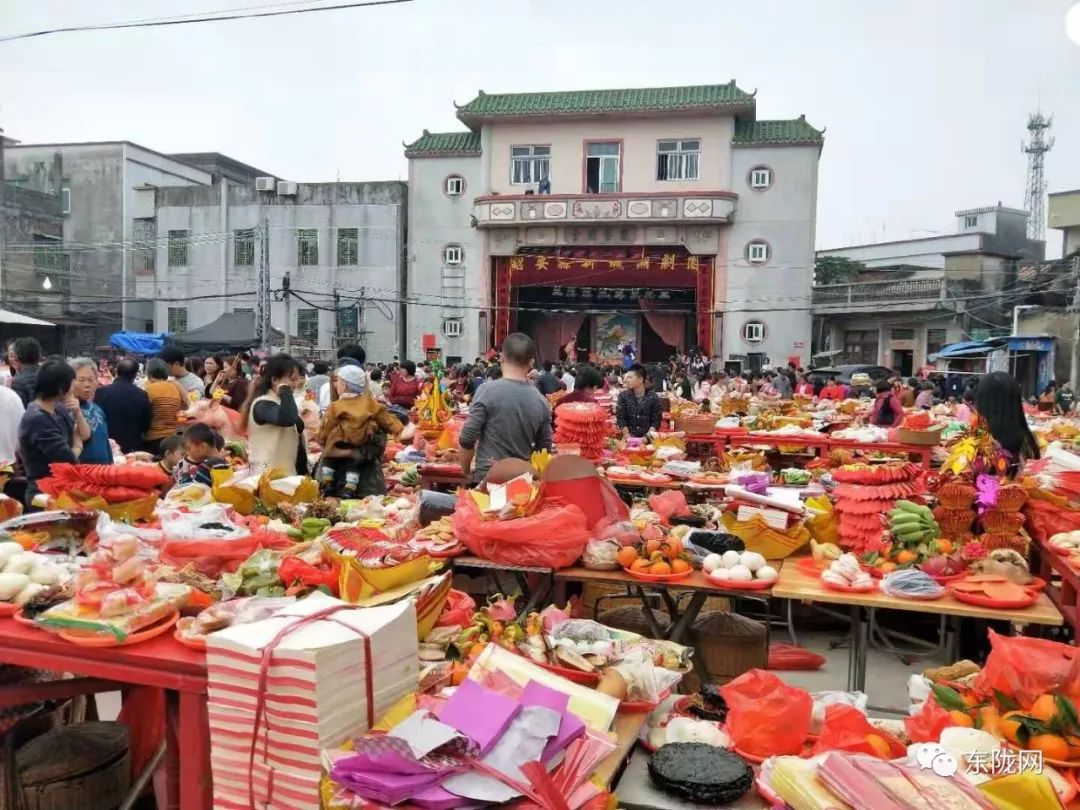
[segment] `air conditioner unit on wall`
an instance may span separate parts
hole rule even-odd
[[[283,196],[296,196],[298,187],[297,182],[289,181],[277,181],[277,194]]]
[[[272,177],[257,177],[255,181],[255,187],[257,191],[274,193],[276,190],[276,179]]]

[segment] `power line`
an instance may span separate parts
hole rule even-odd
[[[60,33],[172,26],[206,22],[275,17],[325,11],[331,11],[409,3],[414,0],[365,0],[367,1],[299,9],[255,12],[248,14],[228,14],[216,16],[188,17],[179,19],[173,18],[163,18],[124,22],[54,28],[1,37],[0,42],[6,42],[39,37]],[[292,5],[290,3],[270,5]]]

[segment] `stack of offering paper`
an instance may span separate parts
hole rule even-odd
[[[412,601],[361,609],[317,592],[265,620],[212,633],[207,640],[208,687],[215,808],[283,807],[319,809],[320,751],[362,733],[400,698],[418,687],[418,661],[415,608]]]

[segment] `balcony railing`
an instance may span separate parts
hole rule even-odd
[[[835,308],[854,305],[858,307],[873,306],[923,306],[942,299],[944,291],[944,278],[927,279],[907,280],[814,286],[813,291],[813,307]]]

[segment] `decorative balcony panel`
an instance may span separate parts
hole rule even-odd
[[[632,221],[639,223],[661,222],[678,223],[727,223],[732,221],[738,195],[724,191],[710,191],[698,193],[623,193],[568,195],[494,195],[475,198],[475,212],[477,227],[486,228],[539,224],[557,225],[564,224],[614,223]]]

